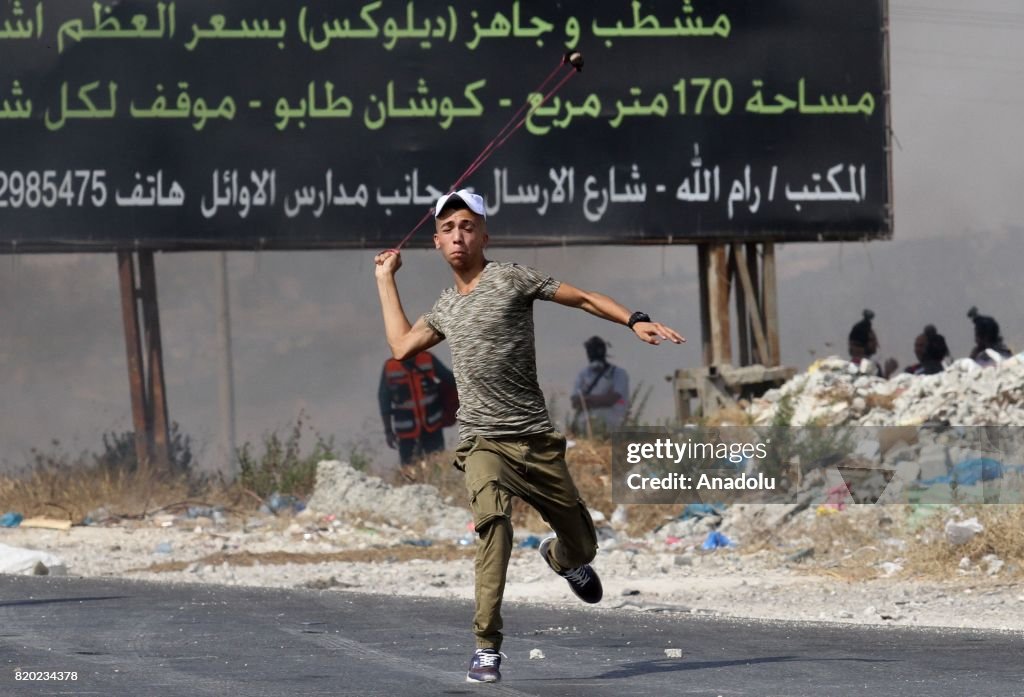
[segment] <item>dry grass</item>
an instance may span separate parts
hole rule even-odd
[[[965,544],[954,546],[947,541],[944,530],[948,516],[939,514],[932,516],[917,536],[916,543],[908,550],[906,572],[919,576],[933,578],[947,578],[959,574],[958,564],[963,557],[969,558],[973,564],[977,564],[987,555],[995,555],[1007,564],[1000,574],[1000,579],[1024,577],[1024,505],[989,505],[961,505],[965,518],[976,517],[984,527],[984,531],[978,534]]]
[[[27,517],[42,516],[69,520],[78,524],[91,512],[102,507],[114,518],[140,518],[158,511],[176,511],[191,505],[223,506],[229,510],[241,507],[252,508],[259,504],[237,487],[228,487],[219,482],[192,478],[179,474],[170,474],[145,464],[134,470],[105,468],[88,465],[80,459],[60,461],[51,458],[38,463],[31,472],[22,477],[0,476],[0,511],[16,511]]]
[[[881,564],[885,562],[897,562],[903,567],[892,578],[938,581],[947,581],[965,577],[959,569],[960,560],[967,556],[976,570],[983,557],[993,554],[1006,563],[997,577],[985,577],[985,565],[968,577],[970,581],[1001,582],[1024,577],[1024,505],[990,505],[962,506],[965,517],[976,516],[986,529],[966,544],[954,547],[946,538],[944,527],[949,517],[943,508],[927,520],[919,530],[908,524],[909,507],[864,505],[788,525],[784,530],[768,535],[760,548],[775,549],[785,540],[801,540],[801,547],[814,547],[813,556],[805,563],[807,571],[850,581],[874,579],[884,575]],[[886,543],[894,539],[902,540],[907,545],[903,549]]]
[[[817,516],[801,530],[799,524],[786,531],[787,535],[795,537],[802,531],[815,551],[813,568],[820,573],[849,581],[855,581],[877,578],[881,573],[877,564],[900,557],[904,553],[884,543],[887,538],[900,537],[900,522],[902,515],[895,510],[871,506],[857,506],[838,512]]]

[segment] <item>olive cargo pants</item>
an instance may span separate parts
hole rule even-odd
[[[476,607],[474,621],[477,648],[492,648],[500,651],[502,640],[501,607],[508,565],[513,545],[513,532],[510,518],[512,497],[517,496],[536,509],[559,538],[550,548],[555,570],[566,571],[590,562],[597,552],[597,538],[593,521],[572,480],[565,461],[566,440],[561,434],[551,431],[519,437],[488,438],[475,436],[463,441],[457,449],[455,466],[464,471],[478,540],[475,561],[475,585]]]

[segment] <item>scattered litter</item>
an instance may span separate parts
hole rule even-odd
[[[159,527],[172,527],[176,520],[176,515],[165,513],[163,514],[159,514],[153,517],[153,523]]]
[[[815,554],[815,547],[809,547],[790,554],[785,557],[785,561],[798,563],[810,558]]]
[[[1014,466],[1006,467],[1000,462],[990,458],[975,458],[957,463],[949,474],[921,481],[920,484],[927,486],[945,483],[945,484],[954,483],[964,486],[972,486],[980,482],[996,480],[1010,473],[1019,473],[1024,471],[1024,466]]]
[[[21,522],[21,527],[26,528],[34,528],[60,530],[69,530],[72,526],[71,521],[64,519],[59,519],[40,517],[35,517],[26,519]]]
[[[640,595],[641,591],[637,589],[627,588],[624,588],[621,593],[622,596],[636,596]]]
[[[0,527],[12,528],[19,526],[23,519],[22,514],[15,512],[9,512],[0,516]]]
[[[297,497],[292,495],[285,495],[275,491],[264,503],[261,507],[261,511],[277,515],[283,512],[297,513],[302,511],[306,508],[306,504]]]
[[[664,650],[664,652],[667,658],[682,658],[682,648],[669,648]]]
[[[154,553],[157,554],[171,554],[173,550],[172,545],[168,542],[162,542],[155,546]]]
[[[826,502],[823,506],[838,511],[842,511],[846,509],[847,501],[851,495],[848,483],[844,481],[828,490]]]
[[[67,573],[66,563],[60,558],[47,552],[36,550],[8,546],[0,543],[0,574],[31,575],[63,575]]]
[[[544,653],[541,649],[535,648],[530,650],[529,659],[534,660],[542,660],[546,658]]]
[[[695,518],[699,519],[712,516],[722,517],[723,513],[724,505],[706,504],[698,504],[690,503],[685,506],[682,513],[676,518],[680,520],[686,520],[691,518]]]
[[[960,545],[969,541],[976,535],[984,531],[984,527],[975,516],[963,521],[947,521],[945,528],[945,533],[948,541],[954,545]]]
[[[433,541],[428,539],[403,539],[402,542],[404,544],[416,547],[429,547],[433,545]]]
[[[538,536],[534,535],[529,535],[520,542],[518,546],[520,548],[532,549],[536,549],[540,547],[541,540]]]
[[[82,525],[91,526],[107,521],[110,517],[109,510],[104,506],[93,510],[86,514],[82,521]]]
[[[711,531],[708,535],[701,547],[704,550],[712,550],[720,548],[729,548],[734,547],[737,545],[725,535],[718,531]]]
[[[219,506],[214,507],[208,506],[190,506],[187,510],[186,515],[189,519],[206,518],[210,519],[214,521],[223,522],[225,519],[223,508]]]

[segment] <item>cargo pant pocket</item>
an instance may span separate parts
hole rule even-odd
[[[488,526],[493,521],[500,518],[511,519],[511,497],[508,492],[501,488],[496,478],[485,478],[466,485],[470,496],[470,508],[473,515],[474,527],[478,534]]]

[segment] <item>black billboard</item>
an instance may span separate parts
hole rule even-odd
[[[888,124],[887,38],[884,0],[707,0],[610,2],[499,0],[492,2],[200,0],[6,0],[0,11],[0,251],[106,251],[114,249],[295,249],[387,246],[401,239],[524,104],[539,105],[546,75],[565,82],[465,183],[487,198],[493,244],[661,243],[727,240],[842,240],[892,236]],[[586,61],[582,74],[559,64],[567,51],[581,51]],[[413,237],[412,244],[430,244],[429,230]]]

